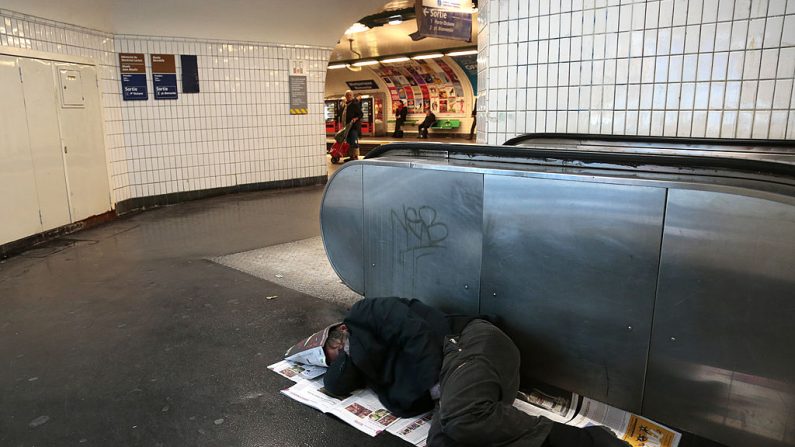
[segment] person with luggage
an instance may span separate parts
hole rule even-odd
[[[402,100],[397,100],[397,108],[395,112],[396,120],[395,125],[395,129],[393,133],[393,138],[402,138],[404,133],[401,128],[404,124],[407,118],[408,109],[404,104]]]
[[[352,91],[348,90],[345,94],[345,98],[346,104],[343,111],[345,125],[350,125],[346,140],[349,146],[348,158],[343,161],[346,162],[358,160],[359,152],[359,137],[361,130],[361,120],[363,117],[363,113],[360,102],[354,98]]]

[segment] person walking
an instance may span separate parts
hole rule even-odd
[[[475,102],[472,111],[471,115],[472,119],[472,123],[470,131],[468,138],[468,140],[472,140],[474,137],[475,132],[476,128],[477,118],[477,99],[475,99]]]

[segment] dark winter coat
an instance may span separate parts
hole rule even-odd
[[[345,120],[344,122],[346,125],[355,118],[358,118],[358,120],[351,128],[354,130],[360,130],[361,126],[361,122],[363,118],[363,112],[361,107],[361,103],[355,99],[348,102],[345,108]]]

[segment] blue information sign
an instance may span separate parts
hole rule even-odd
[[[139,53],[120,53],[119,56],[123,100],[147,100],[148,96],[144,55]]]
[[[178,99],[177,80],[176,74],[163,74],[153,73],[154,95],[154,99]]]
[[[148,100],[148,95],[146,78],[146,74],[122,74],[121,76],[123,99],[126,100]]]

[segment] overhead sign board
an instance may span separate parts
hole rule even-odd
[[[471,12],[462,12],[443,8],[427,7],[418,3],[417,22],[418,30],[416,34],[418,38],[431,37],[455,40],[471,41],[472,25],[472,16]]]
[[[156,100],[165,99],[177,99],[178,96],[175,57],[171,54],[151,54],[151,62],[153,75],[154,97]]]
[[[354,81],[345,81],[350,90],[378,90],[379,88],[377,84],[374,80],[358,80]]]
[[[144,54],[138,53],[119,53],[119,60],[123,100],[148,100],[148,95],[146,77],[146,71]]]
[[[473,7],[473,2],[470,0],[422,0],[422,5],[426,7],[438,8],[456,10],[462,11],[467,10],[471,10]]]

